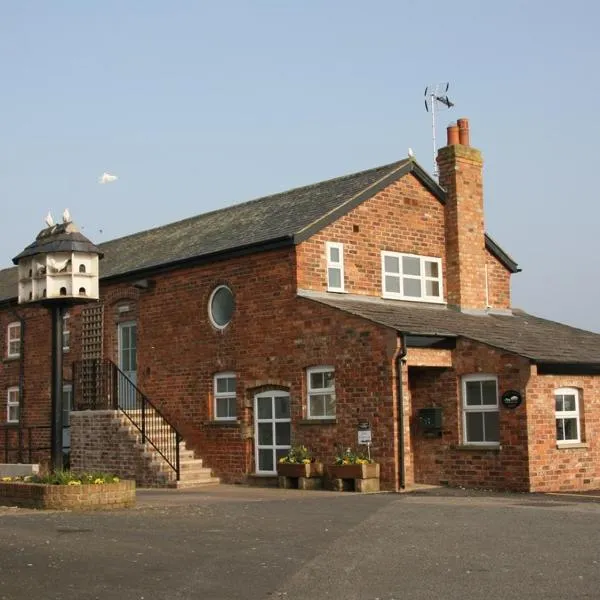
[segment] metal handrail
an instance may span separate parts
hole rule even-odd
[[[178,481],[180,477],[180,444],[182,437],[176,428],[167,420],[158,407],[151,402],[116,364],[107,359],[90,359],[78,362],[73,365],[74,399],[75,410],[97,410],[108,409],[117,410],[124,414],[141,435],[141,441],[152,446],[156,451],[173,470]]]

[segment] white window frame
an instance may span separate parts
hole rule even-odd
[[[576,411],[555,411],[555,420],[575,419],[577,428],[577,439],[561,440],[557,439],[557,446],[567,446],[571,444],[577,444],[581,443],[580,403],[580,394],[578,388],[570,387],[562,387],[554,390],[554,401],[556,404],[556,395],[571,395],[575,396]]]
[[[218,421],[234,421],[238,419],[237,410],[237,392],[217,392],[217,382],[221,379],[234,379],[237,389],[237,377],[235,372],[222,372],[214,375],[213,381],[214,401],[214,419]],[[227,399],[229,407],[229,401],[233,398],[235,409],[235,414],[232,416],[218,416],[217,405],[219,399]]]
[[[442,263],[441,258],[412,254],[387,251],[381,251],[381,258],[382,288],[382,298],[397,299],[421,302],[444,303],[444,297]],[[420,276],[402,274],[402,264],[403,258],[416,258],[420,260]],[[421,297],[409,296],[404,294],[404,279],[415,279],[420,280],[422,293]],[[386,290],[386,276],[393,276],[398,277],[400,293],[394,292],[390,292]],[[387,272],[385,269],[385,257],[397,258],[399,262],[399,272]],[[433,281],[438,283],[439,287],[439,296],[426,296],[426,282]],[[437,264],[438,270],[438,277],[425,276],[425,262],[431,262]]]
[[[335,390],[335,368],[331,366],[322,365],[320,366],[311,367],[307,369],[307,419],[335,419],[337,410]],[[312,411],[312,404],[311,400],[314,395],[322,395],[325,394],[332,394],[334,399],[334,415],[315,415]],[[323,388],[312,388],[311,383],[311,375],[317,373],[325,373],[328,372],[334,372],[334,383],[333,387]]]
[[[501,440],[493,441],[469,441],[467,438],[467,414],[471,413],[494,412],[498,413],[498,420],[500,417],[498,395],[498,376],[490,374],[473,374],[463,376],[461,384],[462,392],[462,411],[463,443],[466,445],[472,445],[492,447],[499,447]],[[467,382],[472,382],[474,381],[480,382],[485,381],[494,381],[496,385],[496,401],[495,405],[467,405]]]
[[[68,312],[63,315],[62,326],[62,348],[63,352],[68,352],[70,349],[70,333],[69,325],[70,315]]]
[[[327,291],[338,292],[345,292],[344,281],[344,244],[335,242],[326,242],[327,275]],[[336,286],[332,285],[330,279],[330,270],[337,269],[340,273],[340,278],[341,286]],[[339,253],[339,261],[333,261],[331,258],[331,249],[337,249]]]
[[[13,322],[8,324],[7,329],[7,358],[13,358],[20,357],[21,335],[21,326],[20,322]],[[18,337],[12,338],[11,336],[13,331],[18,331]],[[17,348],[16,352],[14,351],[11,352],[11,345],[15,345],[16,344]]]
[[[7,391],[7,404],[6,423],[18,423],[20,419],[20,402],[19,387],[9,387]],[[11,409],[16,407],[17,419],[11,418]]]

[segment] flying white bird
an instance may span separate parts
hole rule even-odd
[[[413,151],[412,148],[409,147],[408,150],[408,155],[410,158],[414,158],[414,156],[415,156]]]
[[[71,217],[68,208],[65,208],[65,209],[62,216],[63,223],[66,223],[64,224],[71,222]]]
[[[46,217],[45,218],[45,222],[48,227],[52,227],[55,223],[50,211],[49,211]]]
[[[119,178],[115,175],[113,175],[106,172],[104,172],[100,178],[98,180],[100,184],[104,184],[111,183],[117,180]]]

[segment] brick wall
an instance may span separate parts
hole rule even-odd
[[[78,472],[86,472],[101,471],[111,473],[123,479],[135,480],[139,486],[148,487],[164,485],[168,471],[160,471],[151,454],[146,452],[140,442],[137,434],[133,432],[127,422],[127,418],[115,411],[79,411],[71,413],[71,470]]]
[[[476,342],[460,339],[454,352],[454,369],[425,367],[409,368],[411,419],[411,449],[414,454],[415,481],[424,483],[437,484],[441,482],[469,487],[523,490],[528,489],[527,407],[523,404],[518,409],[510,410],[500,406],[500,449],[480,449],[465,446],[462,441],[461,376],[479,373],[498,375],[498,390],[500,394],[507,389],[516,389],[525,392],[529,375],[529,364],[525,359]],[[443,409],[443,426],[442,435],[424,434],[418,423],[418,409],[438,406]]]
[[[511,301],[510,280],[511,274],[509,270],[504,267],[501,263],[486,250],[487,279],[488,285],[488,307],[498,309],[507,309],[511,308]]]
[[[297,251],[297,276],[299,288],[322,291],[327,290],[325,241],[344,243],[345,291],[355,294],[382,296],[381,268],[381,251],[401,252],[441,258],[444,272],[446,259],[444,236],[444,206],[410,173],[384,189],[298,246]]]
[[[566,376],[532,375],[527,386],[526,399],[528,414],[528,433],[530,441],[530,460],[529,473],[532,491],[563,491],[593,489],[600,489],[600,407],[600,378],[591,376]],[[582,443],[576,447],[557,447],[557,440],[554,390],[564,387],[578,388],[580,394],[580,414]]]

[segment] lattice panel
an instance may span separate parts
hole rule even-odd
[[[103,324],[104,308],[102,304],[98,303],[87,305],[82,312],[82,359],[101,359],[103,356]]]

